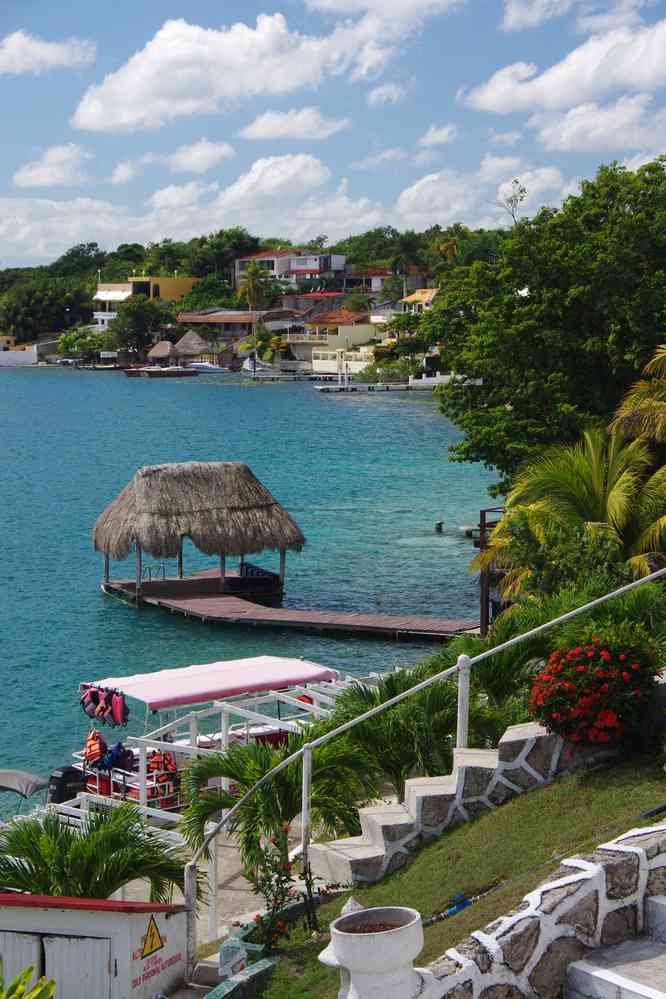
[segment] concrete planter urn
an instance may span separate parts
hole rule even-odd
[[[423,948],[424,941],[421,917],[418,911],[404,907],[379,907],[366,909],[339,917],[330,925],[331,943],[318,957],[323,964],[341,969],[341,982],[340,999],[412,999],[418,992],[422,978],[413,970],[413,962]]]

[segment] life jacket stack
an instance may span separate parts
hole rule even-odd
[[[84,750],[84,758],[86,765],[92,769],[98,769],[102,767],[102,762],[108,749],[107,743],[102,735],[96,729],[92,728],[87,735]]]
[[[80,700],[82,708],[88,717],[114,728],[118,726],[126,726],[129,718],[129,709],[126,702],[124,692],[109,688],[90,686],[85,689],[81,695]]]
[[[180,783],[176,760],[173,753],[167,751],[153,750],[147,761],[147,772],[154,775],[154,789],[161,808],[171,808],[177,804],[177,789]]]

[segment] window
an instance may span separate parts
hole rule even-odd
[[[153,299],[159,299],[160,297],[160,285],[158,284],[153,284],[152,289],[152,295]]]

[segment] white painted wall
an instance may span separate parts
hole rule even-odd
[[[0,351],[0,367],[20,367],[34,365],[38,363],[37,348],[32,348],[24,350]]]

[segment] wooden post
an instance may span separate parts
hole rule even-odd
[[[110,581],[110,562],[108,553],[104,553],[104,582],[106,586]]]
[[[180,540],[178,554],[178,574],[179,578],[183,579],[183,540],[181,536]]]
[[[245,560],[245,556],[241,554],[239,562],[239,577],[243,577],[244,572]]]
[[[225,555],[223,552],[220,556],[220,591],[224,592],[225,588],[226,566],[226,560]]]
[[[141,546],[137,540],[136,545],[136,569],[135,588],[136,602],[139,603],[142,590],[142,551]]]
[[[280,564],[279,573],[281,590],[284,586],[285,577],[286,559],[286,549],[280,549]]]

